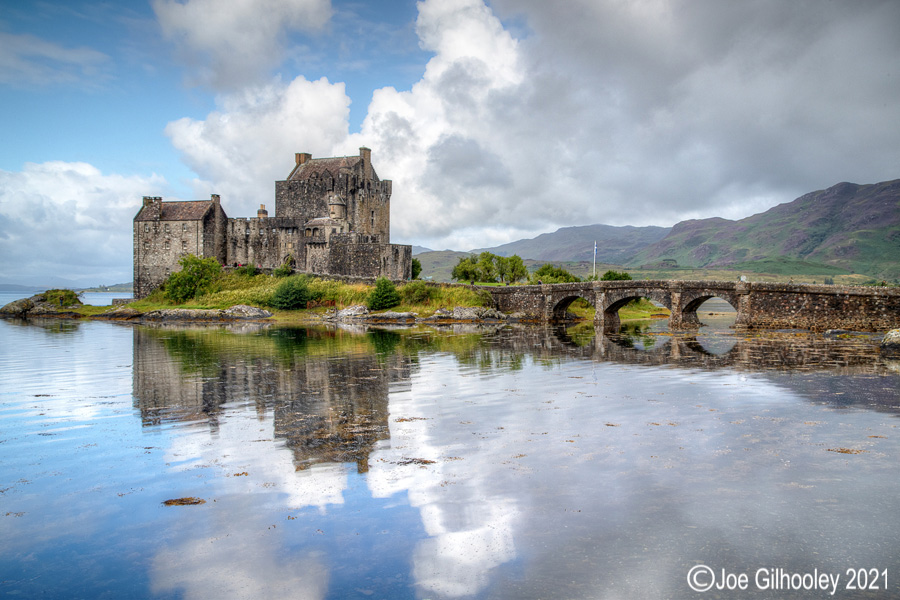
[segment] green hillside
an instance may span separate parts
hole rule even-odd
[[[864,185],[841,183],[825,190],[813,192],[759,214],[736,221],[717,218],[686,221],[676,224],[665,238],[639,251],[624,264],[632,267],[676,261],[679,267],[739,269],[780,273],[790,269],[800,273],[826,275],[848,273],[859,273],[882,279],[893,280],[900,278],[900,179],[876,184]]]

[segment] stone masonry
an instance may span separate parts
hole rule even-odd
[[[507,313],[520,312],[548,322],[564,318],[568,307],[577,298],[584,298],[596,308],[595,326],[604,331],[616,331],[619,326],[618,309],[638,297],[646,297],[663,305],[671,311],[669,322],[672,329],[685,329],[699,326],[696,309],[707,300],[716,296],[727,301],[738,311],[735,326],[753,328],[808,329],[814,331],[841,329],[860,331],[881,331],[900,327],[900,289],[879,287],[696,281],[633,280],[499,287],[485,287],[491,294],[497,309]]]
[[[183,202],[164,202],[160,197],[144,197],[143,204],[134,221],[134,298],[143,298],[164,282],[170,273],[179,269],[178,259],[187,254],[194,254],[202,258],[213,257],[226,266],[254,265],[267,270],[289,263],[296,271],[313,274],[372,279],[382,276],[397,281],[411,277],[412,246],[390,244],[390,201],[392,181],[379,179],[371,164],[371,150],[361,147],[359,156],[315,159],[308,153],[296,153],[294,167],[285,180],[276,182],[275,216],[270,218],[264,204],[253,218],[229,218],[222,209],[219,195],[213,195],[210,200]]]

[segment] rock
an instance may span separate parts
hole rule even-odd
[[[367,320],[374,321],[374,320],[381,321],[391,321],[395,322],[402,321],[404,322],[409,321],[413,321],[418,317],[417,313],[411,312],[401,312],[387,311],[382,313],[375,313],[367,315]]]
[[[439,308],[433,313],[433,317],[438,318],[451,318],[453,314],[450,310],[443,308]]]
[[[24,317],[28,312],[34,308],[34,303],[31,299],[22,299],[11,302],[0,308],[0,316],[11,317]]]
[[[335,317],[339,319],[359,317],[368,314],[369,312],[368,308],[363,305],[354,305],[338,311],[337,310]]]
[[[889,357],[900,357],[900,329],[893,329],[886,333],[881,342],[880,346],[882,354]]]
[[[228,318],[245,319],[262,319],[271,317],[272,313],[263,309],[246,305],[235,305],[225,310],[224,313]]]
[[[147,312],[143,315],[142,319],[153,321],[210,321],[225,320],[224,311],[220,310],[186,309],[161,309]]]
[[[141,317],[143,313],[133,308],[126,306],[120,306],[96,316],[98,317],[96,318],[118,320],[129,320]]]
[[[456,320],[471,320],[475,321],[496,319],[494,320],[505,320],[507,316],[493,308],[475,307],[454,307],[452,314],[452,318]]]

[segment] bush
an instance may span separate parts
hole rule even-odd
[[[534,272],[531,277],[531,282],[536,283],[540,282],[545,283],[560,283],[579,282],[580,278],[559,267],[546,263]]]
[[[183,268],[179,271],[171,274],[165,284],[165,293],[168,298],[178,304],[194,298],[201,294],[209,292],[221,272],[221,266],[215,258],[202,259],[194,255],[190,254],[179,259],[179,263]]]
[[[310,291],[307,277],[303,276],[297,276],[286,279],[279,284],[271,298],[270,305],[276,308],[284,310],[295,310],[305,308],[307,304],[312,298]]]
[[[370,310],[379,310],[393,307],[399,305],[401,301],[400,295],[392,282],[385,277],[379,277],[376,282],[376,286],[369,295],[367,299],[367,305]]]
[[[608,270],[601,276],[600,280],[603,281],[626,280],[632,280],[632,277],[626,272],[622,271]]]
[[[294,272],[290,264],[286,262],[280,266],[274,269],[272,274],[277,278],[281,278],[290,276]]]
[[[245,276],[250,277],[257,275],[259,271],[256,266],[252,264],[243,265],[233,270],[237,274]]]
[[[404,304],[411,305],[422,305],[426,304],[432,299],[433,295],[432,288],[421,281],[413,281],[402,286],[399,291],[401,297]]]
[[[421,262],[416,258],[412,258],[411,265],[411,278],[414,280],[418,279],[420,274],[421,274],[422,268]]]

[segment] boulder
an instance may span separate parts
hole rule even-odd
[[[11,317],[24,317],[28,312],[34,308],[34,302],[30,299],[25,298],[11,302],[0,308],[0,316]]]
[[[507,316],[493,308],[477,307],[454,307],[452,314],[452,318],[456,320],[472,321],[491,320],[505,320]]]
[[[338,311],[337,311],[334,316],[339,319],[359,317],[366,315],[370,312],[367,307],[363,305],[354,305]]]
[[[371,313],[365,318],[370,321],[383,321],[402,322],[415,321],[418,315],[413,312],[402,312],[386,311],[382,313]]]
[[[129,320],[141,317],[143,313],[131,307],[125,306],[119,306],[100,314],[95,318],[118,320]]]
[[[893,357],[900,357],[900,329],[894,329],[887,332],[883,338],[880,345],[881,351],[884,356]]]
[[[262,319],[271,317],[272,313],[263,309],[247,305],[236,305],[229,308],[224,311],[225,316],[229,318],[240,319]]]

